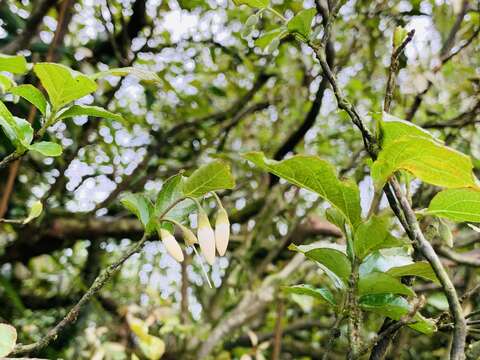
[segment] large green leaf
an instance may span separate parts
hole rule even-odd
[[[111,112],[107,110],[100,107],[87,105],[74,105],[61,112],[54,121],[58,121],[67,118],[78,116],[90,116],[108,119],[114,120],[119,122],[123,122],[124,120],[122,116]]]
[[[376,272],[372,272],[367,275],[360,278],[358,284],[358,290],[360,295],[379,294],[389,293],[406,295],[410,296],[414,296],[415,294],[412,289],[403,284],[397,279],[385,273]]]
[[[302,10],[291,19],[288,21],[287,28],[290,33],[298,34],[302,36],[306,41],[309,37],[311,32],[312,21],[316,14],[316,9],[310,9]]]
[[[480,190],[468,188],[462,189],[449,189],[439,192],[431,201],[428,209],[428,213],[435,216],[442,217],[461,222],[480,222]]]
[[[419,261],[414,263],[401,266],[391,267],[386,273],[392,276],[398,278],[405,276],[416,276],[420,277],[437,282],[439,282],[431,266],[428,262],[424,261]]]
[[[36,142],[28,146],[29,150],[37,152],[45,156],[52,157],[60,156],[63,151],[62,146],[56,143],[46,141],[42,141],[40,142]]]
[[[15,328],[7,324],[0,323],[0,356],[1,358],[5,357],[12,352],[15,346],[17,338],[17,333]]]
[[[303,253],[308,258],[317,262],[331,279],[337,287],[344,288],[348,282],[351,271],[351,264],[346,255],[342,252],[336,249],[323,247],[318,248],[314,248],[311,246],[298,246],[291,244],[288,249]]]
[[[233,0],[233,1],[237,6],[242,5],[247,5],[254,8],[258,8],[260,9],[265,8],[269,6],[269,0]]]
[[[6,55],[0,54],[0,71],[4,71],[16,74],[25,74],[28,70],[27,63],[25,57],[19,55],[13,56]]]
[[[332,165],[316,156],[312,156],[298,155],[279,162],[277,161],[266,159],[263,153],[257,152],[251,152],[243,155],[246,159],[252,162],[259,167],[289,181],[290,183],[314,192],[318,194],[342,212],[342,213],[352,225],[356,225],[360,220],[361,209],[360,204],[358,187],[353,183],[340,181],[337,177],[335,170]]]
[[[354,249],[356,256],[362,259],[372,252],[382,248],[395,247],[405,244],[402,240],[396,238],[389,233],[389,228],[390,222],[388,216],[374,216],[365,222],[360,224],[357,228],[354,237]]]
[[[406,315],[410,312],[412,307],[404,297],[392,294],[375,294],[371,295],[365,295],[359,298],[359,304],[364,310],[376,313],[395,320],[399,320],[402,316]],[[417,313],[413,318],[416,322],[408,326],[424,334],[431,334],[436,331],[436,327],[434,321],[429,319],[424,318],[421,314]]]
[[[54,109],[57,110],[69,103],[85,96],[93,92],[97,89],[97,84],[87,76],[73,70],[63,65],[52,63],[38,63],[34,65],[33,70],[38,77],[49,96],[50,101]]]
[[[384,112],[382,115],[382,119],[380,122],[380,143],[383,148],[404,136],[417,136],[429,139],[435,140],[432,134],[420,127],[416,125],[411,122],[403,120],[394,116]]]
[[[316,288],[308,284],[301,284],[299,285],[285,287],[284,290],[288,293],[300,295],[304,295],[316,298],[323,302],[326,302],[330,304],[335,306],[336,304],[334,297],[330,290],[323,288]]]
[[[403,137],[387,145],[384,149],[380,151],[378,158],[374,163],[372,167],[372,176],[378,188],[382,187],[391,175],[398,170],[404,170],[408,171],[425,182],[435,185],[452,188],[478,186],[472,172],[473,165],[469,157],[448,147],[441,145],[433,140],[417,136],[403,136]]]
[[[154,211],[153,206],[148,198],[141,194],[136,194],[130,193],[123,196],[121,200],[122,205],[133,213],[141,222],[145,228],[147,233],[154,231]]]
[[[24,84],[12,88],[8,91],[15,95],[19,96],[23,98],[32,104],[44,115],[46,114],[47,101],[44,96],[42,92],[35,87],[29,84]]]
[[[230,168],[229,164],[221,160],[216,160],[195,170],[183,183],[183,192],[184,196],[196,197],[200,197],[212,191],[227,189],[232,189],[235,185],[235,183]]]

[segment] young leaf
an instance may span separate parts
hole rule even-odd
[[[340,181],[337,177],[334,169],[332,165],[316,156],[312,156],[298,155],[279,162],[277,161],[266,159],[262,152],[251,152],[243,155],[247,159],[262,169],[267,171],[284,179],[297,186],[307,189],[316,193],[336,207],[354,227],[360,220],[361,209],[360,204],[358,187],[354,183]]]
[[[404,136],[417,136],[437,141],[439,142],[439,140],[435,139],[433,135],[426,130],[416,125],[409,121],[403,120],[385,112],[383,112],[381,121],[379,122],[380,126],[380,143],[383,149],[388,145]]]
[[[95,106],[83,105],[73,105],[64,111],[59,114],[55,120],[58,121],[67,118],[84,115],[114,120],[119,122],[123,122],[124,120],[122,116],[111,112],[107,110],[100,107]]]
[[[181,173],[176,175],[175,175],[166,180],[158,194],[155,204],[155,216],[158,217],[162,215],[169,207],[184,196],[182,189],[184,180]],[[182,223],[186,220],[189,214],[195,212],[196,206],[192,200],[187,199],[182,201],[172,208],[165,214],[168,218]]]
[[[81,98],[93,92],[97,89],[97,84],[87,76],[73,70],[63,65],[52,63],[38,63],[34,65],[33,69],[49,96],[50,101],[54,109],[56,110],[73,101]]]
[[[326,302],[330,304],[335,306],[336,302],[333,295],[329,289],[323,288],[316,288],[310,285],[306,284],[297,285],[283,288],[288,293],[302,295],[310,296],[318,299],[323,302]]]
[[[3,130],[5,134],[10,140],[14,145],[18,140],[18,134],[17,124],[13,116],[5,105],[1,100],[0,102],[0,126]]]
[[[30,222],[36,218],[40,216],[43,210],[43,206],[41,202],[42,201],[37,201],[33,203],[29,211],[28,217],[24,219],[23,224],[26,224]]]
[[[54,157],[59,156],[62,154],[63,150],[61,146],[59,144],[51,142],[46,141],[42,141],[40,142],[36,142],[28,146],[29,150],[37,152],[45,156],[50,157]]]
[[[17,334],[16,329],[12,326],[6,324],[0,323],[0,356],[1,358],[5,357],[12,352],[15,346],[17,338]]]
[[[362,296],[359,300],[359,304],[364,310],[376,313],[395,320],[399,320],[403,316],[408,314],[411,310],[411,306],[406,299],[400,296],[392,294],[375,294],[371,295]],[[436,331],[435,322],[429,319],[425,319],[421,314],[417,313],[413,318],[416,322],[407,326],[426,334],[431,334]]]
[[[253,8],[257,8],[261,9],[265,8],[269,6],[269,0],[233,0],[234,4],[238,6],[243,5],[247,5]]]
[[[153,206],[150,201],[145,196],[141,194],[137,194],[129,193],[122,197],[121,201],[122,205],[136,215],[143,225],[147,233],[154,231]]]
[[[441,217],[460,222],[480,222],[480,190],[468,188],[462,189],[449,189],[439,192],[431,201],[428,210],[428,214]]]
[[[373,272],[365,276],[360,277],[358,284],[359,295],[380,294],[389,293],[396,294],[400,294],[410,296],[414,296],[415,294],[412,289],[403,284],[395,278],[385,273]]]
[[[10,78],[9,77],[2,74],[0,74],[0,81],[1,93],[4,93],[8,91],[11,87],[16,86],[16,85],[15,81]]]
[[[394,267],[398,267],[414,263],[413,262],[412,257],[405,248],[397,247],[399,248],[394,248],[382,249],[375,251],[366,257],[360,265],[359,270],[360,277],[366,276],[368,274],[374,272],[387,272],[390,268]]]
[[[404,276],[416,276],[421,277],[435,282],[439,282],[431,266],[428,262],[424,261],[420,261],[414,263],[390,268],[386,273],[391,276],[396,278],[400,278]]]
[[[221,160],[216,160],[195,170],[183,183],[183,192],[184,196],[196,197],[200,197],[212,191],[227,189],[232,189],[235,185],[235,183],[230,168],[229,164]]]
[[[255,40],[255,45],[261,48],[261,49],[265,49],[274,39],[280,39],[288,33],[284,28],[278,28],[273,30],[272,30],[264,34],[260,37]]]
[[[311,32],[312,21],[316,14],[316,10],[312,8],[313,9],[307,9],[301,11],[290,20],[287,25],[287,28],[290,33],[298,34],[302,36],[306,40],[308,40]]]
[[[0,71],[4,71],[9,72],[15,74],[25,74],[28,70],[27,63],[25,57],[19,55],[13,56],[5,55],[1,54],[0,57]]]
[[[391,175],[398,170],[404,170],[408,171],[425,182],[435,185],[452,188],[465,187],[478,187],[472,172],[473,165],[469,157],[448,147],[439,144],[433,140],[417,136],[404,136],[386,146],[379,154],[378,158],[374,163],[372,167],[372,176],[378,188],[382,187]]]
[[[17,149],[20,149],[24,150],[24,148],[28,148],[33,139],[33,129],[30,123],[24,119],[16,117],[14,117],[14,120],[16,124],[17,138],[18,142],[14,142],[14,144],[16,144]]]
[[[330,272],[334,274],[337,278],[341,280],[342,284],[346,285],[351,272],[351,265],[346,255],[341,251],[331,248],[316,248],[312,249],[309,247],[306,248],[292,244],[288,249],[303,253],[308,258],[317,262]],[[327,272],[327,275],[332,275]],[[336,281],[333,282],[338,285]]]
[[[161,79],[156,73],[136,67],[125,67],[123,68],[115,68],[100,72],[90,75],[90,79],[94,80],[108,76],[123,76],[132,75],[143,81],[150,82],[161,82]]]
[[[389,219],[385,216],[374,216],[366,222],[362,223],[357,227],[354,238],[354,250],[356,255],[361,259],[365,258],[369,254],[382,248],[395,247],[403,245],[403,241],[392,236],[389,232]]]
[[[29,84],[24,84],[26,85],[21,85],[11,88],[9,92],[15,95],[22,97],[33,105],[43,114],[44,116],[46,112],[47,102],[42,92],[35,87]]]

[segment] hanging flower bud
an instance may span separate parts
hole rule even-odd
[[[197,237],[195,235],[190,229],[185,226],[181,225],[180,228],[182,232],[185,242],[187,246],[192,246],[197,243],[198,243]]]
[[[245,24],[245,27],[255,27],[259,21],[258,15],[254,14],[248,17]]]
[[[219,210],[216,217],[215,228],[215,238],[216,248],[220,256],[223,256],[226,252],[229,240],[230,232],[230,225],[228,217],[226,210],[222,206]]]
[[[184,256],[182,250],[180,246],[173,235],[168,231],[164,229],[160,229],[159,232],[160,237],[167,251],[176,261],[181,262],[184,260]]]
[[[214,263],[215,257],[215,237],[214,232],[209,222],[207,214],[202,210],[198,213],[198,228],[197,235],[200,247],[203,254],[207,262],[211,265]]]

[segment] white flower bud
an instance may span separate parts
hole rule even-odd
[[[200,211],[198,215],[198,228],[197,235],[200,248],[207,262],[211,265],[213,265],[215,258],[215,237],[214,232],[209,222],[207,214],[204,211]]]
[[[167,230],[163,229],[160,229],[159,232],[160,237],[167,251],[176,261],[181,262],[184,260],[184,256],[182,250],[180,246],[173,235]]]
[[[227,212],[224,208],[220,208],[218,212],[216,217],[215,228],[215,238],[216,248],[220,256],[225,255],[227,248],[229,240],[230,232],[230,225]]]
[[[191,246],[197,243],[198,243],[197,237],[195,235],[190,229],[182,225],[181,228],[182,233],[186,244],[187,246]]]

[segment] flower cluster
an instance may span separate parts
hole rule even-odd
[[[207,213],[195,199],[198,210],[197,217],[197,236],[187,227],[176,221],[167,218],[162,220],[170,223],[179,228],[183,236],[186,245],[194,247],[198,242],[202,255],[211,266],[215,260],[216,252],[221,256],[225,255],[230,237],[230,225],[227,213],[217,195],[212,193],[217,201],[218,207],[215,223],[215,229],[212,229]],[[184,254],[179,244],[171,232],[163,228],[159,228],[158,233],[167,251],[173,258],[179,262],[184,261]]]

